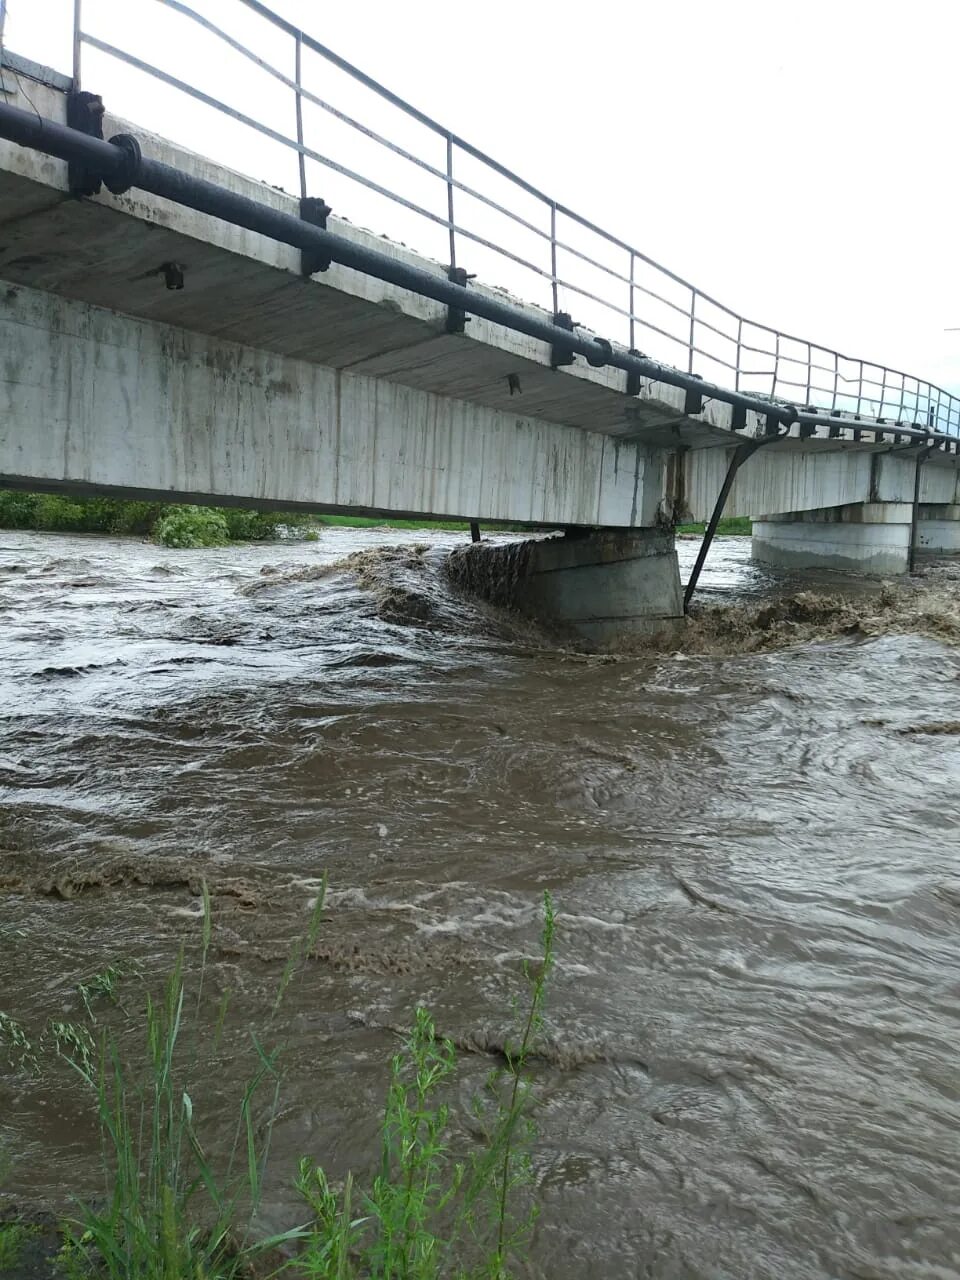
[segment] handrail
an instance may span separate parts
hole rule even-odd
[[[409,211],[427,225],[442,228],[449,241],[449,269],[457,265],[458,239],[483,248],[549,285],[549,309],[556,317],[562,306],[592,305],[612,326],[606,337],[635,345],[637,326],[673,345],[680,370],[704,378],[715,368],[733,372],[736,392],[747,388],[772,399],[802,396],[806,408],[857,413],[870,404],[876,417],[915,421],[960,437],[960,398],[928,381],[833,349],[745,317],[619,237],[557,201],[518,174],[414,106],[259,0],[234,0],[233,14],[239,5],[290,39],[292,76],[247,45],[236,33],[202,15],[185,0],[147,0],[194,24],[266,73],[292,94],[291,132],[239,111],[221,99],[85,29],[82,0],[74,0],[74,84],[79,85],[83,47],[91,47],[230,117],[298,155],[301,197],[308,196],[307,160]],[[394,141],[304,84],[303,57],[305,50],[338,69],[390,107],[435,134],[445,145],[445,168]],[[304,103],[325,112],[351,130],[442,184],[443,197],[433,209],[378,180],[377,167],[365,172],[337,161],[310,138],[305,142]],[[473,199],[508,222],[508,227],[544,246],[543,260],[533,260],[508,239],[476,224],[471,228],[457,218],[457,197]],[[502,194],[488,195],[480,181],[465,182],[454,172],[458,157],[467,157],[543,209],[543,224],[510,208]],[[585,237],[601,243],[608,262],[573,239]],[[758,355],[769,368],[750,368]],[[327,183],[323,196],[336,198]]]

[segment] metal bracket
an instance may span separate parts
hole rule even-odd
[[[643,388],[643,380],[640,374],[634,371],[627,371],[626,378],[626,393],[628,396],[635,397],[639,395]],[[634,348],[630,348],[627,354],[640,358],[644,358],[644,353]]]
[[[101,96],[85,91],[78,91],[67,94],[67,126],[94,138],[103,139],[103,120],[105,109]],[[78,198],[89,197],[99,194],[102,188],[102,175],[82,164],[71,160],[68,165],[68,187],[71,194]]]
[[[463,309],[452,306],[447,307],[446,330],[447,334],[459,334],[465,332],[465,326],[470,318]],[[456,267],[451,267],[448,272],[448,280],[453,283],[467,288],[468,281],[475,278],[475,274],[468,274],[464,268]]]
[[[683,413],[688,416],[698,415],[703,411],[704,403],[703,395],[698,391],[692,388],[685,388],[684,408]],[[691,375],[690,376],[695,377],[698,375]]]
[[[747,424],[747,411],[745,406],[736,404],[731,407],[731,429],[734,431],[741,431],[745,429]]]
[[[572,365],[576,359],[573,351],[555,343],[551,350],[551,366],[554,370],[559,367]],[[575,324],[570,314],[565,312],[559,312],[553,315],[553,322],[555,326],[573,332],[575,328]]]
[[[327,230],[327,218],[332,210],[321,197],[301,197],[300,202],[300,219],[323,230]],[[301,275],[308,278],[318,272],[324,272],[329,269],[332,259],[321,252],[301,250]]]

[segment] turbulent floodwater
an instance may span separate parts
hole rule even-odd
[[[149,976],[166,970],[180,938],[197,938],[200,877],[211,883],[215,922],[206,993],[234,992],[222,1046],[211,1047],[205,1104],[226,1125],[250,1060],[246,1027],[265,1022],[291,940],[303,930],[323,874],[329,877],[328,911],[314,955],[288,992],[281,1019],[288,1074],[274,1137],[265,1219],[271,1230],[297,1219],[287,1186],[297,1158],[308,1153],[336,1175],[372,1168],[393,1029],[423,1000],[462,1049],[457,1132],[469,1144],[468,1106],[509,1030],[524,957],[536,954],[541,893],[548,887],[560,908],[557,963],[538,1078],[535,1178],[542,1208],[528,1274],[544,1278],[943,1278],[960,1276],[960,649],[959,580],[946,571],[902,592],[774,581],[747,563],[747,541],[719,542],[704,586],[709,608],[675,652],[593,657],[447,590],[442,555],[459,536],[390,533],[328,529],[317,543],[175,552],[136,542],[0,533],[0,1006],[29,1026],[77,1014],[76,983],[112,961],[136,955]],[[41,1085],[12,1070],[0,1078],[0,1138],[14,1163],[6,1184],[19,1197],[56,1202],[97,1189],[96,1128],[67,1072]]]

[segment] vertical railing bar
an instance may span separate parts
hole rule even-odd
[[[696,289],[691,287],[691,300],[689,324],[688,355],[688,373],[693,373],[694,355],[695,331],[695,309],[697,293]]]
[[[306,199],[307,193],[304,146],[302,83],[302,34],[298,32],[295,41],[295,84],[296,120],[298,151],[300,194],[302,199]]]
[[[863,392],[864,363],[862,359],[859,362],[858,394],[857,399],[857,407],[856,411],[859,416],[861,411]]]
[[[72,92],[78,92],[81,84],[81,22],[82,16],[81,12],[82,0],[74,0],[73,10],[74,20],[72,58]]]
[[[811,407],[812,395],[812,350],[811,343],[807,340],[807,367],[806,390],[806,403],[807,407]]]
[[[557,213],[556,201],[550,201],[550,231],[551,265],[552,305],[554,317],[559,314],[558,290],[556,225]]]
[[[446,136],[447,217],[449,226],[449,262],[451,274],[456,267],[456,255],[454,205],[453,170],[453,136],[448,132]]]
[[[635,291],[634,287],[635,279],[635,253],[631,248],[630,252],[629,283],[629,349],[632,351],[636,349],[635,342],[635,316],[634,312],[635,300]]]
[[[831,412],[837,412],[837,406],[839,379],[839,356],[838,352],[834,351],[834,380],[831,409]]]
[[[735,378],[735,390],[740,391],[742,351],[743,323],[743,318],[738,316],[737,338],[737,342]]]
[[[771,391],[771,396],[776,397],[779,372],[780,350],[780,334],[778,330],[775,334],[774,360],[773,381]]]
[[[5,20],[6,16],[6,0],[0,0],[0,49],[2,49],[3,44]]]
[[[886,382],[888,371],[886,367],[883,367],[882,373],[881,392],[880,405],[878,417],[884,417],[886,388]]]

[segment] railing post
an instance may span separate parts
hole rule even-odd
[[[887,368],[883,366],[882,374],[880,408],[878,417],[885,417],[884,410],[886,388]]]
[[[0,48],[2,48],[3,43],[5,19],[6,15],[6,0],[0,0]]]
[[[774,361],[773,380],[771,392],[771,396],[776,397],[779,372],[780,348],[780,333],[776,331],[775,336]]]
[[[635,336],[635,291],[634,287],[635,279],[635,253],[631,248],[630,253],[629,280],[629,349],[632,351],[636,349]]]
[[[557,267],[556,219],[557,215],[556,201],[550,201],[550,233],[552,304],[552,312],[555,317],[559,313]]]
[[[857,402],[857,409],[856,411],[858,415],[861,413],[861,409],[863,396],[863,361],[859,360],[859,367],[858,391]]]
[[[834,350],[834,381],[831,410],[832,412],[836,412],[837,406],[839,379],[839,354]]]
[[[74,93],[79,92],[81,85],[81,40],[82,0],[74,0],[73,9],[73,35],[72,58],[72,89]]]
[[[695,329],[695,308],[697,293],[696,288],[691,288],[691,301],[689,327],[688,350],[688,373],[693,373],[694,355]]]
[[[446,134],[446,176],[447,198],[447,213],[449,237],[449,264],[451,272],[456,268],[455,223],[454,214],[453,161],[453,141],[451,133]]]
[[[743,317],[738,317],[737,335],[736,346],[735,390],[740,391],[742,351],[743,325]]]
[[[307,193],[304,147],[303,108],[301,89],[302,85],[302,35],[298,32],[295,38],[295,85],[296,121],[298,149],[300,192],[301,199],[306,199]]]
[[[807,343],[807,367],[806,390],[806,396],[805,403],[808,408],[812,405],[812,349],[809,340]]]

